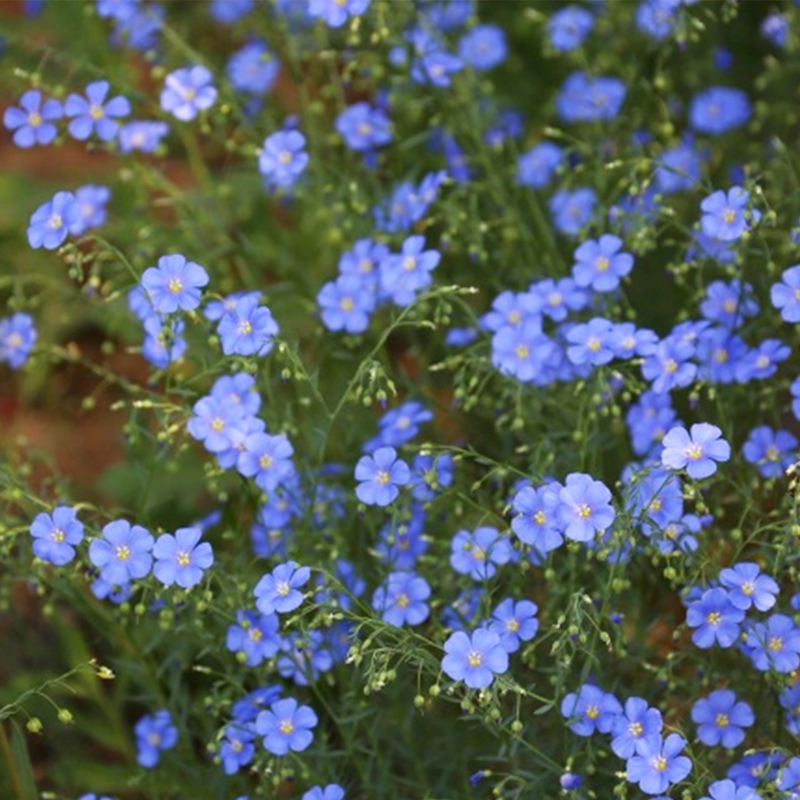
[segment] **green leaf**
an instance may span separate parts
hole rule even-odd
[[[36,788],[24,733],[12,719],[11,724],[11,735],[10,746],[13,762],[9,767],[13,770],[12,781],[16,792],[21,793],[18,800],[39,800],[39,794]]]

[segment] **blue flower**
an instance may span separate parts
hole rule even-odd
[[[343,138],[347,147],[358,152],[365,152],[390,143],[393,137],[390,120],[381,110],[374,108],[367,102],[359,102],[349,107],[338,115],[335,125],[336,130]]]
[[[585,323],[581,323],[570,327],[565,337],[568,343],[567,354],[570,361],[576,365],[590,364],[594,366],[604,365],[610,362],[614,356],[610,343],[613,329],[610,321],[601,317],[596,317]]]
[[[392,572],[387,577],[385,582],[373,593],[372,604],[373,609],[380,613],[383,621],[396,627],[401,627],[406,624],[411,626],[418,625],[425,621],[429,614],[429,607],[425,601],[430,597],[431,590],[427,580],[410,572]]]
[[[531,546],[541,553],[545,554],[560,547],[564,540],[558,520],[558,493],[561,485],[546,485],[536,489],[526,486],[519,490],[513,498],[513,509],[516,514],[512,520],[511,526],[513,531],[522,542]]]
[[[92,228],[101,226],[106,221],[106,212],[105,205],[111,197],[109,187],[89,184],[78,188],[75,192],[75,200],[79,213],[77,223],[70,227],[69,233],[77,236]]]
[[[335,662],[328,641],[320,630],[313,630],[305,634],[293,633],[283,639],[282,644],[283,655],[279,656],[276,662],[276,667],[280,675],[285,678],[292,679],[298,686],[307,686],[316,681],[321,673],[330,670]]]
[[[781,673],[791,673],[800,666],[800,630],[789,616],[774,613],[764,623],[751,623],[746,629],[746,650],[756,669],[766,672],[772,670]],[[739,612],[743,616],[744,612]]]
[[[637,329],[633,323],[619,323],[614,325],[608,339],[608,344],[617,358],[631,358],[635,356],[648,356],[653,354],[658,344],[658,336],[650,329]]]
[[[236,616],[237,623],[228,627],[226,639],[226,646],[229,651],[243,656],[244,663],[248,666],[256,666],[277,654],[280,646],[280,639],[278,635],[279,623],[278,615],[271,613],[266,615],[244,610],[238,610]]]
[[[741,383],[745,383],[751,380],[762,380],[775,374],[778,368],[778,364],[788,359],[791,354],[791,348],[779,340],[775,339],[768,339],[761,342],[755,349],[749,351],[746,355],[736,366],[736,380]]]
[[[224,24],[231,24],[250,13],[254,6],[256,0],[211,0],[209,12],[213,19]]]
[[[261,356],[268,354],[272,350],[274,337],[278,334],[279,328],[269,309],[259,305],[260,297],[259,293],[247,293],[236,300],[233,309],[226,311],[220,320],[217,330],[224,354],[249,356],[255,354]]]
[[[126,20],[133,16],[137,11],[137,7],[140,0],[97,0],[95,8],[98,16],[105,18],[112,18],[118,20]]]
[[[794,435],[784,430],[774,430],[768,426],[759,426],[752,430],[743,448],[743,454],[746,461],[757,466],[760,474],[766,478],[779,478],[787,468],[797,460],[797,453],[798,441]]]
[[[748,221],[745,214],[749,200],[749,192],[738,186],[734,186],[727,193],[721,190],[715,191],[701,202],[701,209],[704,213],[701,219],[702,232],[707,236],[720,241],[726,242],[738,240],[748,230]]]
[[[458,48],[459,58],[477,71],[487,71],[497,66],[505,60],[508,51],[504,31],[496,25],[484,24],[477,26],[460,38]]]
[[[181,335],[186,327],[182,319],[165,320],[155,313],[144,320],[143,326],[146,334],[142,347],[142,354],[152,365],[159,369],[167,369],[170,364],[179,360],[184,355],[187,345]]]
[[[661,712],[649,706],[646,700],[636,697],[630,697],[625,702],[624,711],[614,719],[610,730],[612,737],[611,746],[613,751],[619,758],[628,759],[639,752],[645,739],[661,734],[663,722]]]
[[[497,634],[485,628],[478,628],[470,636],[463,631],[457,631],[449,636],[444,645],[445,656],[442,661],[442,669],[452,680],[464,682],[469,689],[486,689],[493,681],[495,675],[504,673],[508,670],[509,660],[508,655],[501,645],[500,638]]]
[[[75,196],[70,192],[57,192],[52,199],[39,207],[31,216],[27,233],[28,242],[33,249],[43,247],[48,250],[53,250],[59,247],[65,241],[70,230],[79,223],[80,211],[75,200]]]
[[[372,452],[382,446],[400,446],[416,436],[422,423],[432,420],[434,415],[420,403],[413,401],[408,401],[395,408],[386,412],[379,422],[380,431],[378,436],[367,442],[364,446],[364,452]]]
[[[161,108],[183,122],[192,120],[202,111],[209,109],[217,99],[217,89],[211,85],[212,75],[208,69],[199,65],[177,69],[167,75],[160,99]]]
[[[153,153],[161,143],[161,139],[169,133],[169,126],[163,121],[132,121],[120,127],[118,134],[119,147],[121,152],[126,154],[137,150],[146,153]]]
[[[237,723],[244,724],[255,721],[260,711],[280,698],[282,687],[278,685],[262,687],[250,692],[233,704],[232,711],[233,718]]]
[[[329,784],[324,787],[320,786],[314,786],[303,795],[301,800],[343,800],[345,793],[344,789],[337,784]]]
[[[713,281],[706,288],[706,297],[702,302],[700,308],[702,315],[711,322],[719,323],[732,330],[742,325],[746,318],[755,316],[759,310],[758,302],[753,298],[753,286],[735,279],[729,283],[722,281]]]
[[[391,520],[387,521],[381,530],[381,539],[376,548],[377,557],[392,569],[397,570],[413,570],[417,558],[427,550],[428,544],[422,534],[425,521],[425,514],[419,505],[413,505],[412,510],[412,515],[409,521]]]
[[[700,598],[687,606],[687,625],[695,629],[692,635],[692,640],[696,646],[702,649],[710,649],[716,641],[723,648],[731,647],[738,639],[740,632],[740,625],[745,616],[744,612],[732,605],[727,592],[719,587],[705,590]]]
[[[369,505],[388,506],[399,496],[399,488],[409,483],[411,475],[409,467],[405,461],[398,459],[396,450],[391,446],[379,447],[372,455],[361,456],[355,468],[355,479],[360,482],[356,488],[356,495],[360,502]]]
[[[607,693],[595,685],[589,684],[583,684],[577,693],[569,693],[562,701],[560,708],[561,715],[567,720],[569,729],[578,736],[589,737],[596,731],[609,734],[616,718],[623,712],[622,706],[613,694]]]
[[[449,87],[452,83],[451,74],[461,71],[464,65],[461,59],[443,50],[433,50],[422,55],[415,61],[411,71],[412,79],[421,84],[428,84],[440,88]]]
[[[590,287],[597,292],[609,292],[615,290],[619,285],[621,278],[627,276],[633,268],[633,258],[629,253],[619,252],[624,244],[619,237],[607,234],[596,240],[589,240],[580,245],[574,252],[575,263],[572,272],[576,284],[581,287]]]
[[[77,518],[76,510],[67,506],[58,506],[53,510],[52,515],[43,512],[37,515],[30,527],[30,534],[33,538],[33,551],[35,556],[40,559],[51,563],[57,566],[62,566],[72,561],[75,556],[75,545],[79,544],[84,538],[84,526]]]
[[[516,181],[519,185],[537,189],[546,187],[550,182],[556,169],[562,164],[564,157],[562,148],[550,142],[543,142],[519,156],[517,164]]]
[[[203,267],[186,259],[184,255],[175,254],[159,257],[158,267],[150,267],[143,273],[141,281],[143,287],[147,292],[154,309],[160,314],[168,314],[179,310],[190,311],[199,307],[201,299],[201,289],[209,283],[209,275]]]
[[[272,492],[292,478],[296,472],[291,458],[294,452],[293,447],[285,435],[272,435],[261,432],[249,434],[244,440],[244,449],[239,453],[236,467],[239,473],[245,477],[254,477],[257,485],[265,492]]]
[[[587,10],[578,6],[571,5],[557,11],[549,17],[547,24],[547,31],[551,45],[556,50],[562,52],[570,51],[580,46],[592,30],[594,23],[594,19],[591,13]]]
[[[704,796],[699,800],[761,800],[760,795],[755,792],[751,786],[743,785],[739,785],[730,779],[724,779],[711,784],[708,789],[708,796]]]
[[[232,775],[238,772],[240,768],[249,764],[255,755],[255,748],[253,741],[256,735],[252,729],[239,724],[232,724],[225,727],[224,737],[220,745],[219,753],[225,775]]]
[[[42,93],[37,90],[31,90],[22,95],[19,102],[19,107],[9,106],[4,113],[3,123],[7,130],[14,131],[13,140],[14,144],[22,148],[30,148],[36,144],[47,145],[53,142],[57,134],[57,128],[52,122],[61,118],[63,114],[62,104],[53,98],[42,101]]]
[[[657,393],[650,389],[641,394],[638,401],[630,407],[626,416],[626,421],[631,435],[633,451],[640,456],[648,455],[662,440],[665,434],[673,426],[677,416],[671,405],[669,393]]]
[[[648,737],[640,746],[640,754],[632,756],[626,763],[627,780],[637,784],[644,793],[652,795],[662,795],[673,784],[681,781],[688,776],[692,768],[692,762],[688,757],[680,755],[687,742],[679,735],[672,733],[663,741],[660,736]]]
[[[137,750],[137,761],[141,767],[152,768],[156,766],[160,759],[161,752],[172,748],[176,745],[178,737],[178,730],[172,723],[171,716],[167,710],[161,709],[154,714],[142,717],[135,726],[135,731]]]
[[[411,483],[413,499],[423,502],[431,502],[439,491],[452,485],[453,477],[453,460],[449,453],[434,457],[418,453],[412,464]]]
[[[397,305],[403,307],[412,303],[419,291],[428,288],[433,282],[431,272],[438,266],[441,256],[437,250],[425,250],[425,236],[410,236],[403,242],[400,254],[393,254],[384,258],[380,265],[380,285],[381,293]]]
[[[774,307],[780,310],[783,320],[790,323],[800,322],[800,265],[796,265],[789,268],[782,273],[782,282],[773,284],[771,288],[771,301]]]
[[[761,35],[777,48],[785,48],[789,29],[789,23],[786,16],[777,12],[772,12],[763,19],[760,28]]]
[[[538,609],[536,604],[528,600],[515,601],[511,598],[505,598],[494,610],[488,628],[499,636],[501,645],[506,652],[510,654],[515,652],[519,649],[521,642],[529,641],[535,637],[539,627],[539,622],[536,616]]]
[[[126,584],[133,579],[143,578],[150,572],[152,564],[153,537],[146,529],[138,525],[132,525],[123,519],[107,523],[102,530],[102,538],[93,539],[89,547],[89,559],[100,571],[100,577],[111,584],[120,586]]]
[[[552,339],[542,333],[541,322],[534,318],[530,318],[518,326],[503,325],[492,337],[492,363],[500,372],[513,376],[523,383],[533,382],[543,386],[551,381],[549,370],[558,355],[558,350]]]
[[[556,281],[547,279],[531,284],[529,292],[539,295],[542,301],[542,314],[557,322],[562,321],[567,317],[569,311],[575,311],[583,309],[589,302],[589,294],[578,287],[573,278],[563,278]]]
[[[745,736],[744,728],[752,726],[756,719],[751,708],[746,702],[737,701],[735,693],[730,690],[718,690],[713,692],[706,698],[701,698],[694,703],[691,714],[692,719],[698,726],[697,734],[700,741],[707,746],[721,745],[726,748],[733,748],[741,744]]]
[[[5,362],[13,369],[19,369],[26,363],[37,339],[37,333],[32,317],[25,313],[17,312],[9,318],[0,319],[0,363]]]
[[[514,558],[514,552],[509,539],[501,535],[496,528],[488,526],[479,526],[473,533],[463,529],[455,534],[451,542],[450,564],[456,572],[470,576],[473,580],[480,581],[492,578],[496,574],[498,566],[505,564]]]
[[[614,119],[618,114],[626,94],[625,84],[616,78],[604,77],[589,77],[583,70],[573,73],[566,79],[556,100],[557,115],[565,122],[584,122],[605,121]]]
[[[682,426],[676,426],[667,433],[662,441],[663,448],[662,463],[666,468],[678,470],[685,468],[690,477],[697,480],[708,477],[716,472],[716,462],[724,462],[730,459],[730,445],[722,438],[722,431],[717,427],[708,423],[697,423],[691,426],[690,433]]]
[[[368,9],[371,0],[309,0],[307,12],[310,18],[321,19],[331,28],[338,28],[343,26],[350,17],[357,17],[361,15]]]
[[[616,513],[610,503],[611,493],[604,484],[583,473],[572,473],[566,477],[565,487],[561,488],[558,495],[560,503],[558,507],[559,519],[566,537],[575,541],[585,542],[593,540],[595,534],[608,530],[616,518]]]
[[[691,103],[689,113],[689,120],[693,130],[714,135],[720,135],[747,122],[750,118],[751,112],[750,104],[746,94],[740,90],[731,88],[715,86],[701,92],[694,96]]]
[[[550,198],[549,205],[555,227],[559,232],[575,237],[591,220],[597,200],[596,194],[591,188],[580,188],[573,191],[561,189]]]
[[[563,791],[568,792],[574,791],[582,785],[583,781],[580,775],[570,772],[564,772],[559,779],[559,783]]]
[[[306,750],[313,740],[312,730],[318,723],[318,717],[309,706],[301,706],[292,697],[275,701],[268,710],[261,711],[256,719],[255,728],[257,734],[263,737],[263,747],[273,755],[284,756],[290,751],[300,752]]]
[[[256,605],[259,611],[266,615],[274,613],[287,613],[296,609],[302,604],[303,596],[300,588],[306,584],[310,577],[310,569],[306,567],[300,567],[295,561],[289,561],[274,568],[272,572],[263,576],[255,587],[254,594],[257,599]]]
[[[479,320],[480,326],[485,330],[496,332],[505,326],[518,327],[531,320],[540,326],[544,301],[539,292],[531,291],[518,293],[509,291],[502,291],[494,300],[492,304],[492,310],[483,315]]]
[[[664,151],[659,159],[656,174],[656,183],[659,191],[663,193],[670,193],[693,189],[699,180],[703,162],[701,157],[691,141],[685,141],[675,147]]]
[[[202,535],[202,529],[195,527],[177,529],[175,534],[163,534],[156,541],[152,552],[156,560],[153,569],[154,576],[165,586],[177,585],[185,589],[190,589],[201,581],[204,573],[214,562],[213,550],[208,542],[198,543]]]
[[[384,244],[375,242],[369,238],[357,240],[351,250],[344,252],[339,259],[338,268],[340,275],[357,277],[366,286],[377,288],[379,278],[378,265],[390,252],[388,247]]]
[[[680,0],[645,0],[638,5],[636,12],[636,20],[637,28],[649,35],[657,41],[663,40],[673,31],[676,21],[676,15],[679,8]]]
[[[86,86],[86,97],[73,93],[68,96],[64,105],[64,115],[72,118],[68,127],[70,135],[79,140],[87,140],[94,132],[101,141],[108,142],[116,138],[120,125],[116,118],[127,116],[131,110],[130,102],[124,96],[118,96],[106,101],[106,97],[110,89],[109,81],[96,81]]]
[[[321,310],[320,315],[323,322],[328,329],[334,331],[345,331],[351,334],[361,333],[369,328],[370,314],[375,310],[375,285],[354,274],[340,275],[335,281],[326,283],[317,295],[317,302]]]
[[[267,93],[273,85],[280,69],[280,63],[276,56],[270,51],[265,42],[260,40],[250,42],[232,55],[227,64],[226,71],[232,86],[237,90],[259,96]]]
[[[302,133],[295,130],[277,131],[265,139],[259,155],[259,171],[266,179],[268,185],[286,189],[294,185],[307,166],[309,159],[308,155],[304,150],[306,140]]]

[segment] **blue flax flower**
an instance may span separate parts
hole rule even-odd
[[[136,151],[147,153],[153,153],[161,143],[161,139],[169,133],[169,126],[163,121],[144,121],[134,120],[122,126],[118,133],[118,138],[120,151],[126,154]]]
[[[235,723],[229,725],[225,728],[224,737],[220,745],[219,753],[225,775],[232,775],[238,772],[240,768],[249,764],[255,755],[255,745],[253,744],[256,734],[250,727]]]
[[[383,259],[380,265],[380,281],[382,295],[388,297],[392,302],[401,307],[409,305],[421,290],[428,288],[433,282],[431,273],[439,264],[442,255],[436,250],[425,250],[425,238],[421,236],[410,236],[402,243],[401,253],[390,255]]]
[[[212,74],[208,69],[199,65],[177,69],[166,76],[164,88],[160,97],[160,104],[162,109],[182,121],[189,121],[194,119],[200,111],[206,110],[213,105],[217,97],[217,90],[212,84]]]
[[[638,784],[643,792],[650,795],[662,795],[672,784],[682,781],[691,771],[693,762],[686,756],[679,755],[687,743],[680,735],[673,733],[663,740],[658,736],[646,738],[640,747],[640,754],[635,755],[628,760],[626,766],[627,778],[629,782]]]
[[[72,561],[75,556],[75,545],[79,544],[84,538],[84,526],[77,518],[76,510],[67,506],[58,506],[53,510],[52,515],[43,512],[37,515],[30,527],[30,533],[33,538],[33,551],[35,556],[40,559],[51,563],[57,566],[62,566]]]
[[[687,386],[695,379],[697,372],[697,366],[688,360],[695,354],[695,346],[674,336],[670,336],[658,343],[652,354],[646,358],[642,366],[642,374],[645,379],[652,382],[652,390],[659,394]]]
[[[759,426],[752,430],[743,447],[743,454],[746,461],[757,466],[760,474],[767,479],[780,477],[789,466],[796,462],[798,441],[794,435],[784,430],[774,430],[768,426]]]
[[[431,590],[427,580],[410,572],[391,572],[384,583],[373,593],[372,606],[380,614],[383,621],[396,627],[401,627],[406,624],[412,626],[420,624],[428,618],[430,606],[425,602],[430,596]]]
[[[701,204],[703,215],[701,219],[701,225],[703,233],[710,238],[725,242],[738,240],[748,230],[748,221],[745,214],[749,200],[749,192],[738,186],[734,186],[727,193],[721,190],[716,191],[704,199]]]
[[[280,62],[263,41],[259,40],[249,42],[231,56],[226,67],[226,71],[231,84],[236,90],[249,93],[258,96],[266,94],[274,84],[280,69]]]
[[[716,641],[723,648],[731,647],[738,640],[740,633],[740,623],[744,620],[745,612],[731,604],[728,592],[721,588],[717,587],[705,590],[701,597],[687,606],[687,625],[693,629],[692,640],[699,649],[710,649]]]
[[[116,138],[120,125],[117,119],[128,115],[131,110],[130,102],[124,96],[117,96],[105,101],[111,86],[108,81],[97,81],[86,86],[86,97],[73,93],[68,96],[64,105],[64,115],[72,118],[68,128],[70,135],[79,140],[87,140],[94,132],[101,141],[108,142]]]
[[[699,799],[702,800],[761,800],[761,796],[750,786],[744,785],[739,785],[731,779],[724,779],[711,784],[708,789],[708,795]]]
[[[278,635],[279,623],[278,617],[275,613],[261,614],[246,610],[238,610],[236,617],[236,623],[228,627],[226,638],[226,648],[241,658],[247,666],[257,666],[267,659],[271,658],[276,655],[280,647],[280,639]]]
[[[275,337],[279,331],[279,327],[268,308],[259,304],[261,296],[257,293],[247,293],[237,298],[232,309],[226,310],[219,322],[217,330],[224,355],[262,356],[268,354],[272,349]]]
[[[667,468],[676,470],[685,469],[691,478],[698,479],[708,477],[716,472],[718,462],[724,462],[730,459],[730,445],[722,438],[722,431],[717,427],[708,423],[696,423],[691,426],[690,433],[682,426],[673,427],[665,436],[663,440],[662,464]]]
[[[621,278],[627,276],[633,268],[633,256],[625,252],[620,252],[624,242],[618,237],[613,235],[605,234],[597,240],[589,240],[580,245],[574,252],[575,263],[572,272],[576,284],[581,287],[590,287],[597,292],[609,292],[615,290],[619,285]]]
[[[292,698],[285,698],[272,703],[269,709],[260,712],[255,723],[255,729],[258,735],[263,736],[263,747],[273,755],[284,756],[290,751],[300,752],[306,750],[313,740],[312,730],[318,723],[318,717],[309,706],[301,706]]]
[[[142,717],[135,726],[135,731],[137,750],[137,761],[141,767],[152,768],[158,764],[162,751],[170,749],[176,745],[178,737],[178,730],[172,723],[171,716],[167,710],[161,709],[154,714]]]
[[[371,0],[309,0],[307,12],[310,18],[321,19],[331,28],[338,28],[343,26],[350,17],[357,17],[365,13],[370,4]]]
[[[19,369],[26,363],[37,339],[37,333],[33,320],[28,314],[18,312],[8,318],[0,319],[0,363],[5,362],[13,369]]]
[[[612,323],[605,318],[595,317],[587,322],[574,325],[568,331],[565,338],[569,344],[567,348],[567,356],[572,363],[578,365],[589,364],[593,366],[600,366],[608,363],[614,358],[614,353],[611,347],[613,328]]]
[[[593,15],[587,10],[577,5],[570,5],[560,9],[551,15],[547,23],[547,31],[552,48],[560,52],[565,52],[573,50],[580,46],[592,30],[594,23]]]
[[[718,690],[713,692],[706,698],[701,698],[694,703],[691,714],[692,719],[698,726],[697,734],[700,741],[707,746],[721,745],[726,748],[733,748],[741,744],[745,736],[744,728],[752,726],[756,719],[751,708],[745,701],[737,701],[735,693],[730,690]]]
[[[209,276],[205,269],[197,263],[188,260],[181,253],[159,257],[158,267],[150,267],[143,273],[141,281],[143,287],[146,291],[155,311],[161,314],[169,314],[178,310],[189,311],[199,308],[202,288],[208,284]]]
[[[522,642],[529,641],[535,637],[539,627],[539,622],[536,616],[538,609],[536,604],[528,600],[515,601],[511,598],[507,598],[498,604],[494,610],[488,626],[489,630],[498,634],[501,645],[506,652],[510,654],[518,650]]]
[[[100,569],[100,577],[112,585],[125,585],[131,580],[145,577],[151,571],[154,539],[146,529],[138,525],[132,525],[123,519],[107,523],[102,530],[102,538],[93,539],[89,547],[89,557],[92,564]]]
[[[309,581],[310,571],[309,567],[302,567],[292,560],[274,567],[273,572],[263,575],[254,589],[254,594],[257,599],[256,606],[261,613],[267,615],[274,613],[287,613],[299,607],[303,601],[303,594],[299,589]]]
[[[558,491],[560,504],[558,508],[559,519],[566,537],[575,541],[585,542],[593,540],[595,534],[607,530],[613,523],[617,515],[610,503],[611,493],[604,484],[583,473],[574,473],[567,476],[565,486]]]
[[[343,800],[345,793],[344,789],[337,784],[329,784],[324,787],[320,786],[314,786],[303,795],[301,800]]]
[[[47,145],[53,142],[57,134],[57,128],[52,122],[61,118],[63,111],[61,103],[53,98],[42,101],[42,93],[37,90],[31,90],[22,95],[19,102],[19,107],[9,106],[4,113],[3,124],[7,129],[14,132],[13,141],[16,146],[23,148],[30,148],[36,144]]]
[[[646,700],[636,697],[630,697],[625,701],[624,711],[615,718],[612,724],[611,731],[612,738],[611,745],[613,751],[620,758],[627,760],[640,751],[645,740],[649,737],[660,736],[663,724],[662,716],[659,710],[649,706]]]
[[[789,268],[782,273],[782,281],[772,285],[770,295],[773,306],[779,310],[784,321],[791,323],[800,322],[800,264]]]
[[[344,331],[351,334],[363,333],[369,327],[370,315],[374,310],[376,301],[374,285],[353,274],[345,274],[339,276],[336,280],[326,283],[317,295],[317,303],[320,308],[320,316],[325,326],[332,331]]]
[[[393,137],[390,120],[381,110],[374,108],[365,102],[360,102],[349,107],[338,115],[335,125],[337,131],[343,138],[347,147],[357,152],[365,152],[390,143]]]
[[[411,476],[410,470],[406,462],[398,458],[396,450],[392,447],[379,447],[372,455],[365,455],[360,458],[355,468],[355,478],[359,483],[356,488],[356,495],[360,502],[369,505],[388,506],[399,496],[399,488],[409,483]]]
[[[259,171],[266,178],[268,185],[285,189],[294,185],[305,170],[308,164],[309,156],[304,150],[306,141],[302,133],[296,130],[277,131],[265,139],[258,160]]]
[[[562,148],[555,144],[548,142],[543,142],[519,156],[517,164],[516,181],[519,185],[537,189],[546,187],[550,182],[555,171],[563,163],[564,155]]]
[[[773,614],[765,622],[753,623],[746,629],[746,649],[756,669],[766,672],[772,670],[781,673],[791,673],[800,666],[800,629],[795,624],[791,617],[780,614]]]
[[[512,501],[513,509],[516,514],[512,519],[511,528],[519,539],[539,552],[545,554],[560,547],[563,542],[563,537],[558,518],[558,492],[562,487],[558,485],[546,485],[538,488],[524,487],[517,492]]]
[[[206,396],[197,401],[193,407],[193,416],[187,421],[187,430],[194,439],[202,441],[206,449],[212,453],[222,453],[228,451],[234,446],[236,438],[236,431],[241,429],[241,424],[245,415],[243,407],[214,396]]]
[[[714,135],[720,135],[747,122],[751,115],[751,108],[747,95],[741,90],[725,87],[714,86],[695,95],[691,103],[689,111],[689,120],[693,130]]]
[[[580,188],[573,191],[561,189],[550,198],[549,207],[553,220],[554,225],[558,231],[570,236],[576,236],[590,221],[593,215],[597,200],[596,192],[589,188]]]
[[[509,539],[501,535],[496,528],[488,526],[480,526],[472,533],[465,530],[458,531],[452,538],[450,564],[458,573],[468,575],[474,580],[478,581],[491,578],[496,574],[498,566],[508,563],[515,555]]]
[[[477,71],[487,71],[497,66],[505,60],[508,51],[504,31],[496,25],[484,24],[477,26],[461,37],[458,47],[458,54],[460,59]]]
[[[291,458],[294,452],[293,447],[285,435],[272,435],[261,432],[248,434],[243,443],[243,447],[238,456],[236,467],[239,473],[245,477],[253,477],[257,485],[265,492],[272,492],[289,481],[295,475],[295,469]]]
[[[78,188],[75,192],[75,200],[79,213],[77,222],[70,229],[69,234],[79,236],[89,229],[101,226],[106,221],[106,212],[105,205],[109,200],[111,195],[109,187],[89,184]]]
[[[74,195],[70,192],[57,192],[52,199],[39,207],[30,218],[27,234],[28,241],[33,250],[42,247],[48,250],[54,250],[61,246],[66,239],[71,229],[79,223],[80,213]]]
[[[457,631],[449,636],[444,645],[445,656],[442,661],[442,669],[452,680],[464,682],[469,689],[486,689],[493,681],[495,675],[504,673],[508,670],[509,660],[508,655],[501,645],[500,638],[497,634],[485,628],[477,628],[470,637],[465,631]]]
[[[561,714],[568,723],[569,730],[580,736],[589,737],[596,731],[603,733],[609,733],[615,720],[623,711],[622,707],[616,697],[591,684],[583,684],[577,693],[569,693],[562,701],[560,708]]]
[[[388,410],[379,421],[379,435],[364,444],[364,452],[373,452],[381,446],[400,446],[416,436],[422,423],[432,420],[434,415],[420,403],[415,401],[406,401],[396,408]]]
[[[213,550],[208,542],[199,543],[203,531],[197,527],[176,529],[175,534],[164,534],[159,537],[153,548],[153,555],[156,559],[153,568],[154,575],[165,586],[177,585],[185,589],[191,588],[201,581],[204,573],[214,562]]]
[[[761,574],[759,565],[749,562],[742,562],[731,568],[722,569],[719,576],[722,586],[728,589],[730,602],[737,608],[746,611],[754,606],[760,611],[767,611],[775,605],[779,587],[776,581],[767,575]]]

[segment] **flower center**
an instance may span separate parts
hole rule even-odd
[[[401,593],[396,600],[396,604],[401,608],[406,608],[409,604],[410,600],[407,594]]]
[[[280,152],[278,158],[279,162],[284,165],[288,165],[292,160],[292,155],[291,151],[285,150]]]
[[[506,621],[506,630],[512,633],[518,632],[520,625],[517,619],[513,618]]]
[[[473,650],[468,653],[467,658],[468,664],[472,667],[479,667],[482,663],[482,655],[478,652]]]
[[[723,214],[723,219],[726,224],[732,224],[736,218],[736,211],[731,208],[727,208]]]
[[[269,454],[263,454],[259,460],[259,464],[262,469],[267,469],[271,467],[275,460]]]
[[[640,737],[643,732],[643,725],[639,722],[633,722],[629,724],[628,729],[629,734],[634,737]]]
[[[294,725],[292,721],[287,719],[280,722],[279,727],[281,733],[287,736],[292,734],[295,730]]]
[[[340,308],[344,311],[348,312],[353,310],[354,306],[354,300],[350,297],[343,297],[340,302]]]
[[[523,344],[521,344],[516,347],[515,352],[516,357],[521,360],[528,358],[530,351],[528,347]]]
[[[358,270],[362,273],[367,274],[372,272],[374,265],[371,259],[364,258],[358,261]]]
[[[776,653],[781,651],[783,647],[783,642],[782,637],[774,636],[769,639],[768,645],[769,649]]]
[[[116,548],[115,554],[118,560],[122,561],[126,561],[130,558],[131,554],[130,548],[126,545],[121,545]]]
[[[593,352],[599,351],[601,347],[601,343],[599,339],[595,337],[590,337],[587,342],[586,345],[589,350]]]
[[[577,506],[576,510],[578,515],[582,519],[587,519],[592,515],[592,511],[589,505],[584,503]]]
[[[603,256],[596,258],[595,264],[595,268],[597,271],[602,273],[608,271],[610,264],[609,259]]]
[[[253,328],[251,323],[247,320],[241,320],[239,327],[240,333],[243,335],[248,335],[252,332]]]
[[[587,707],[585,714],[588,719],[593,720],[597,719],[600,714],[600,710],[598,706],[592,704]]]
[[[372,132],[372,127],[369,123],[365,122],[360,122],[357,127],[357,131],[359,135],[366,138],[370,136]]]
[[[693,460],[699,460],[703,455],[702,447],[695,443],[689,445],[686,449],[686,453],[687,457]]]
[[[752,595],[755,589],[755,584],[751,581],[745,581],[741,586],[741,592],[747,596]]]
[[[290,586],[288,582],[280,580],[276,584],[276,592],[283,597],[287,596],[290,592]]]
[[[718,727],[723,728],[729,726],[729,719],[727,715],[723,713],[718,713],[715,718],[715,723]]]
[[[150,745],[154,747],[158,746],[161,742],[161,735],[155,732],[148,735],[147,740]]]
[[[99,120],[103,118],[104,114],[104,110],[102,106],[96,105],[91,105],[89,110],[89,114],[93,120]]]
[[[402,266],[404,270],[408,272],[412,271],[416,268],[417,264],[416,258],[412,256],[406,256],[402,262]]]
[[[219,417],[217,417],[212,420],[211,425],[212,430],[216,432],[220,432],[225,428],[225,423],[223,419]]]
[[[31,127],[36,128],[42,124],[43,120],[41,116],[38,112],[31,112],[28,116],[28,123]]]
[[[19,348],[22,344],[22,336],[17,332],[13,332],[15,333],[10,334],[6,340],[9,347],[14,349]]]
[[[177,562],[179,566],[184,567],[189,566],[191,559],[189,552],[182,551],[177,554]]]
[[[51,533],[51,537],[52,541],[56,543],[62,543],[65,539],[65,535],[63,531],[59,528],[55,528]]]
[[[667,759],[663,755],[659,755],[651,759],[651,764],[654,769],[660,772],[666,771],[668,764]]]
[[[546,521],[546,516],[544,512],[540,510],[534,514],[533,518],[536,523],[541,526],[545,524],[547,520]]]
[[[63,225],[63,220],[60,214],[54,212],[50,217],[48,221],[48,226],[53,230],[59,230]]]
[[[168,287],[169,291],[173,294],[179,294],[183,289],[183,285],[182,281],[178,278],[172,278],[169,280]]]
[[[239,740],[231,740],[230,745],[232,750],[237,753],[241,752],[243,748],[243,743]]]
[[[723,302],[723,309],[726,313],[731,314],[735,312],[736,308],[736,301],[733,299],[729,299]]]
[[[664,369],[667,374],[674,374],[678,369],[678,364],[675,359],[669,358],[664,364]]]
[[[714,351],[714,358],[717,363],[726,363],[728,360],[728,350],[724,348],[720,348]]]
[[[478,561],[485,561],[486,557],[486,553],[484,549],[478,546],[474,546],[471,551],[474,559]]]
[[[184,97],[186,101],[190,101],[194,100],[197,94],[196,89],[189,87],[185,87],[183,90]]]
[[[721,621],[722,617],[720,611],[712,611],[707,616],[707,623],[712,626],[715,627],[719,625]]]
[[[662,509],[663,504],[661,498],[655,498],[650,502],[650,507],[651,511],[658,512]]]
[[[375,480],[379,483],[383,485],[389,484],[391,479],[390,475],[387,471],[383,470],[379,470],[376,475]]]
[[[513,325],[517,325],[521,320],[521,313],[517,310],[512,310],[507,316],[508,322]]]
[[[560,292],[553,292],[548,295],[547,301],[550,306],[555,307],[560,306],[564,298]]]
[[[767,447],[765,455],[767,460],[774,462],[778,461],[779,457],[779,451],[773,444]]]

